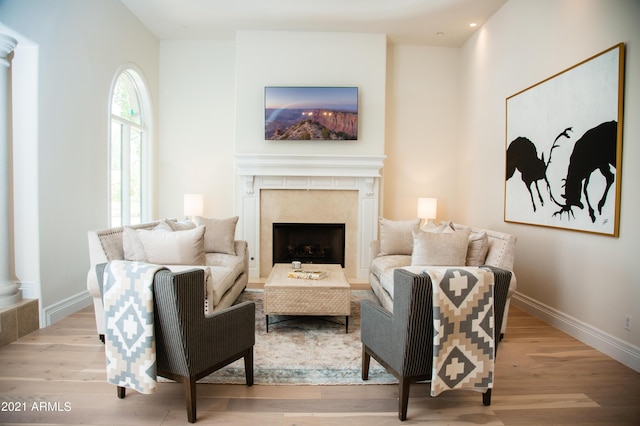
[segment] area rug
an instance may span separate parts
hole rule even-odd
[[[396,379],[372,359],[370,367],[369,378],[366,382],[361,379],[361,357],[362,347],[360,339],[360,301],[365,298],[373,300],[378,303],[372,291],[358,290],[352,291],[351,302],[351,315],[349,319],[349,334],[345,333],[344,317],[298,317],[270,316],[269,333],[266,333],[266,324],[263,312],[263,291],[245,291],[237,301],[253,301],[256,305],[256,343],[254,349],[254,383],[273,385],[356,385],[397,383]],[[198,383],[245,384],[244,360],[240,360],[198,381]]]

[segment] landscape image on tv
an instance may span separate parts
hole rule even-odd
[[[358,126],[358,87],[274,87],[265,87],[265,140],[357,140]]]

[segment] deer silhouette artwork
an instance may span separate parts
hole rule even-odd
[[[566,177],[564,181],[564,193],[562,197],[566,200],[564,205],[556,203],[563,208],[553,214],[553,216],[567,214],[568,218],[575,217],[572,209],[573,205],[583,210],[582,196],[583,192],[587,205],[590,218],[593,223],[596,219],[595,212],[590,202],[588,188],[591,175],[594,171],[599,170],[606,180],[606,186],[598,204],[598,214],[602,214],[602,209],[606,202],[607,194],[615,179],[615,175],[611,170],[611,166],[616,167],[617,121],[609,121],[601,124],[587,131],[575,144],[571,155]]]
[[[558,147],[556,143],[560,137],[570,138],[568,132],[572,131],[572,128],[567,128],[556,137],[550,150],[548,162],[545,162],[544,153],[539,159],[536,147],[527,137],[518,137],[511,142],[507,150],[506,175],[506,180],[509,180],[514,174],[516,170],[520,171],[522,180],[526,186],[529,192],[534,213],[536,210],[536,204],[531,185],[535,185],[540,205],[544,206],[544,201],[540,193],[538,185],[538,180],[544,180],[551,199],[555,202],[550,190],[550,185],[546,175],[546,171],[551,161],[551,155],[554,149]]]

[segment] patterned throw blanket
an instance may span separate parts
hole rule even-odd
[[[494,310],[493,296],[494,276],[492,272],[477,268],[460,268],[432,267],[423,271],[429,275],[433,284],[434,331],[433,352],[433,369],[431,385],[431,396],[436,396],[445,390],[462,389],[485,391],[493,387],[494,354]]]
[[[108,382],[115,385],[130,388],[144,394],[155,393],[157,386],[156,361],[154,329],[153,284],[155,273],[165,267],[145,263],[124,261],[112,261],[105,267],[104,276],[103,301],[105,314],[105,344]]]

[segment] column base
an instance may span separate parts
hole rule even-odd
[[[8,307],[14,305],[18,303],[22,300],[22,295],[19,289],[18,284],[10,282],[5,282],[4,284],[0,284],[0,308]]]

